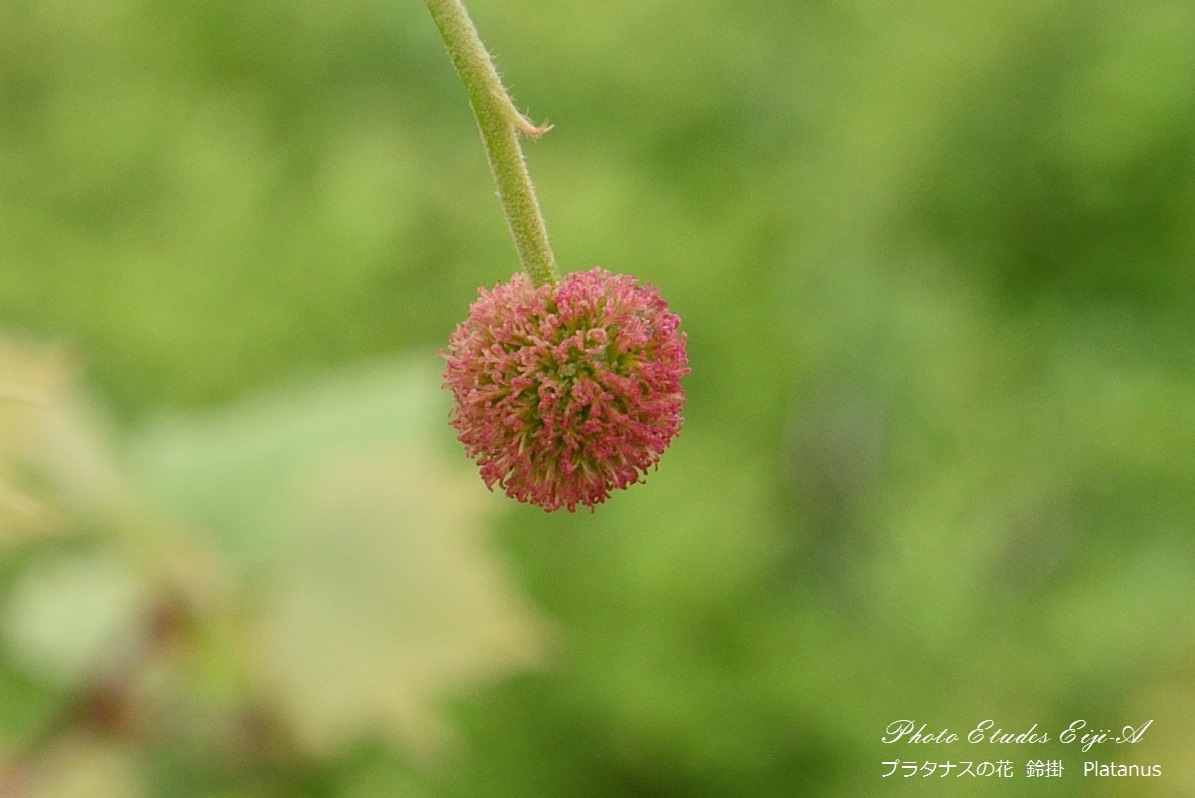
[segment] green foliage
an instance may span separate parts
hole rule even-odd
[[[1195,227],[1195,63],[1189,43],[1195,8],[1179,1],[1130,6],[991,0],[977,4],[716,2],[470,3],[471,10],[522,110],[557,127],[527,150],[561,269],[602,266],[656,283],[689,332],[686,427],[655,474],[592,513],[548,515],[489,496],[451,440],[435,355],[476,294],[518,268],[462,91],[422,4],[118,0],[89,5],[42,0],[0,7],[0,315],[7,330],[65,342],[95,399],[73,398],[61,356],[27,345],[0,348],[0,760],[40,763],[39,795],[271,796],[284,795],[574,796],[872,794],[880,783],[883,726],[902,716],[964,731],[988,716],[1009,727],[1156,722],[1132,758],[1163,763],[1162,790],[1195,791],[1191,605],[1195,407]],[[149,718],[54,736],[96,674],[136,652],[147,592],[177,642],[141,660],[125,693]],[[1053,749],[1071,768],[1050,794],[1137,795],[1141,786],[1082,782],[1074,749]],[[14,387],[62,400],[43,405],[10,397]],[[513,563],[521,590],[503,581],[499,555]],[[893,795],[925,790],[884,782]]]
[[[332,754],[373,733],[419,748],[437,744],[444,733],[433,703],[442,693],[536,662],[542,630],[509,589],[478,538],[497,501],[477,491],[468,468],[446,458],[434,443],[446,410],[436,372],[414,363],[383,364],[356,374],[339,374],[319,385],[286,389],[281,394],[224,410],[210,418],[165,421],[137,443],[135,459],[153,495],[184,518],[201,524],[229,555],[233,571],[248,583],[256,612],[249,620],[263,685],[306,748]]]
[[[6,666],[44,685],[41,706],[30,707],[30,729],[10,730],[20,742],[5,787],[39,795],[72,794],[75,777],[102,795],[199,795],[199,783],[263,782],[275,790],[312,781],[304,770],[329,766],[371,740],[430,757],[450,742],[453,728],[441,711],[444,698],[541,661],[546,626],[515,592],[481,536],[498,500],[477,489],[469,467],[444,455],[444,401],[437,372],[421,362],[377,362],[201,415],[165,417],[116,446],[91,422],[80,401],[45,393],[23,426],[22,447],[6,446],[5,470],[24,477],[10,488],[22,503],[6,507],[5,540],[28,559],[16,563],[3,595],[0,627]],[[16,363],[38,358],[9,346],[24,357],[7,361],[6,375],[21,377]]]

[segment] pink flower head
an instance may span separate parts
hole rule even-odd
[[[635,278],[598,269],[566,275],[560,283],[536,288],[522,272],[490,291],[481,290],[466,319],[452,334],[446,352],[445,386],[451,390],[457,403],[450,420],[469,456],[476,460],[487,487],[501,486],[510,497],[539,505],[547,511],[583,504],[591,508],[609,497],[611,491],[642,481],[642,474],[657,462],[682,424],[680,413],[685,397],[679,381],[689,370],[679,321],[651,285],[639,285]]]

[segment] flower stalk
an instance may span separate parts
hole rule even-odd
[[[497,72],[495,66],[461,0],[424,0],[442,36],[454,65],[464,85],[479,128],[498,193],[522,265],[535,286],[554,285],[560,278],[520,142],[520,134],[536,138],[549,130],[551,126],[536,126],[518,111]]]

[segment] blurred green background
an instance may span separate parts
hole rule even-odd
[[[684,321],[691,363],[685,428],[654,474],[592,513],[548,515],[488,494],[449,429],[437,353],[476,295],[518,268],[466,102],[428,13],[418,1],[6,0],[0,4],[0,740],[4,796],[227,798],[258,796],[719,796],[1021,794],[1028,759],[1062,759],[1066,771],[1037,790],[1052,795],[1195,795],[1195,55],[1195,3],[719,1],[471,2],[475,19],[524,112],[557,126],[527,151],[559,262],[568,271],[599,265],[653,282]],[[902,717],[964,734],[982,720],[1051,734],[1050,746],[885,746],[884,727]],[[884,761],[1011,760],[1015,779],[884,778]],[[1055,736],[1077,718],[1098,729],[1154,721],[1139,744],[1080,750]],[[1162,765],[1154,780],[1083,778],[1084,759]]]

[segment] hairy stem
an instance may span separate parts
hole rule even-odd
[[[424,0],[445,42],[455,67],[465,87],[478,124],[497,189],[523,267],[537,286],[553,284],[560,278],[549,243],[545,226],[519,141],[520,134],[538,137],[550,127],[537,127],[517,110],[501,80],[461,0]]]

